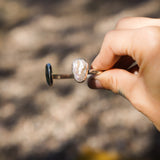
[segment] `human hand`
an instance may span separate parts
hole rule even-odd
[[[124,95],[133,105],[137,109],[148,117],[160,131],[160,19],[145,18],[139,17],[135,17],[133,18],[127,18],[120,20],[115,29],[106,34],[100,52],[94,60],[92,64],[92,68],[96,70],[103,70],[104,72],[96,76],[89,79],[88,84],[90,88],[102,88],[111,90],[116,93],[120,93]],[[133,62],[135,60],[139,67],[128,68]],[[138,74],[134,74],[136,69]]]

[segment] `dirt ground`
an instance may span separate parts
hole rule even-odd
[[[72,80],[60,80],[54,81],[54,87],[48,87],[45,80],[44,69],[46,63],[51,63],[55,73],[70,73],[72,61],[76,58],[85,58],[90,64],[98,52],[106,32],[113,29],[119,19],[128,16],[139,16],[160,17],[160,0],[79,0],[81,1],[70,0],[0,0],[0,160],[82,160],[117,160],[121,159],[134,160],[155,160],[160,159],[160,135],[149,120],[140,113],[124,98],[111,92],[103,90],[92,90],[88,88],[87,83],[79,84]]]

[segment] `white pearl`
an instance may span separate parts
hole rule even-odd
[[[88,72],[88,63],[83,59],[77,59],[73,61],[72,66],[72,70],[74,77],[75,80],[80,83],[86,80]]]

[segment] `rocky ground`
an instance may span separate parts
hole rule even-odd
[[[136,160],[152,160],[160,158],[160,135],[153,126],[149,120],[136,110],[132,106],[127,100],[108,91],[100,90],[92,90],[88,88],[86,83],[79,84],[72,80],[58,80],[54,82],[54,86],[49,88],[46,83],[44,73],[45,64],[49,62],[53,65],[55,73],[70,73],[72,61],[76,58],[84,58],[90,63],[99,51],[105,33],[113,28],[118,20],[123,17],[130,16],[139,16],[160,17],[160,0],[120,0],[97,0],[83,0],[79,1],[69,0],[2,0],[0,2],[0,160],[62,160],[86,160],[117,160],[121,159]]]

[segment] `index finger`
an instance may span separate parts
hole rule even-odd
[[[141,58],[141,53],[146,49],[146,45],[142,45],[141,42],[146,43],[144,42],[149,40],[144,38],[145,34],[146,33],[141,32],[142,29],[138,30],[136,29],[132,29],[130,30],[114,30],[106,34],[101,49],[99,53],[91,65],[93,69],[98,70],[106,70],[112,68],[117,61],[118,61],[121,56],[127,55],[131,57],[139,64],[140,64]]]

